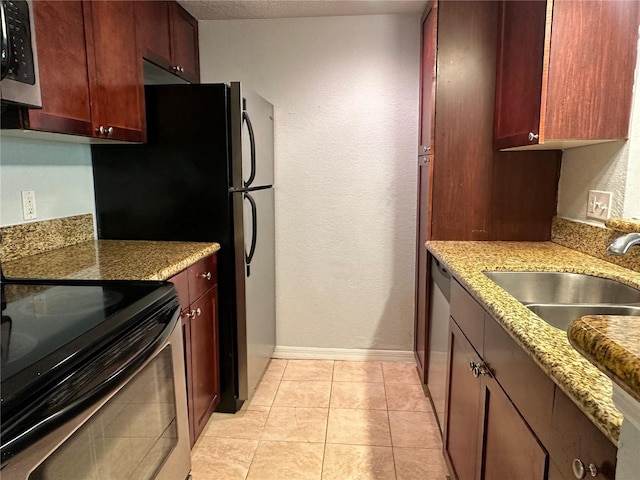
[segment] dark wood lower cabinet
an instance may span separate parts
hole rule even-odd
[[[210,256],[200,261],[188,269],[181,272],[170,279],[176,288],[182,309],[181,315],[185,360],[185,370],[187,390],[187,400],[190,429],[190,441],[193,446],[220,400],[220,387],[218,333],[218,294],[215,256]]]
[[[215,286],[192,304],[192,310],[190,322],[192,406],[194,438],[198,438],[219,401],[219,392],[218,355],[214,354],[218,350],[217,311],[217,305],[218,299],[217,286]]]
[[[524,352],[504,330],[459,283],[452,281],[452,286],[444,441],[444,455],[453,480],[570,480],[575,478],[572,465],[577,460],[597,471],[596,479],[615,480],[617,448]]]
[[[479,357],[456,323],[450,318],[448,373],[444,439],[445,459],[458,480],[475,480],[478,444],[478,434],[477,429],[480,418],[480,380],[474,376],[470,366],[480,363]]]
[[[548,460],[548,454],[495,379],[488,373],[482,376],[481,410],[483,419],[482,424],[482,447],[479,464],[480,480],[503,480],[507,479],[530,480],[546,480],[546,476]]]

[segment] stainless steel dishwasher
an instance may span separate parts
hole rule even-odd
[[[427,367],[428,371],[428,380],[427,384],[441,432],[443,431],[443,426],[445,407],[445,400],[448,342],[448,330],[450,310],[450,287],[451,275],[438,260],[432,257],[430,270],[429,295],[430,300],[428,334],[429,343]]]

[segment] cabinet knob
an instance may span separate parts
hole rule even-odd
[[[106,131],[107,135],[111,135],[112,134],[114,130],[113,126],[109,126]]]
[[[189,319],[191,319],[195,318],[196,314],[197,313],[193,310],[190,310],[192,311],[186,313],[186,317]]]
[[[200,316],[202,312],[201,310],[202,309],[198,307],[195,311],[194,316],[194,317],[196,316]]]
[[[575,478],[580,479],[586,478],[587,471],[590,477],[597,477],[599,472],[597,467],[594,463],[590,463],[586,469],[583,462],[579,458],[575,458],[572,463],[572,467]]]
[[[175,66],[171,68],[177,73],[184,73],[184,68],[178,65]]]
[[[489,370],[485,364],[481,362],[477,363],[471,361],[469,365],[469,369],[472,373],[475,378],[477,378],[482,375],[487,375],[489,374]]]
[[[211,272],[205,272],[207,273],[200,274],[200,277],[207,280],[211,280],[212,277]]]
[[[102,135],[106,134],[106,128],[104,126],[100,125],[97,129],[96,127],[96,132]]]
[[[539,134],[534,134],[533,132],[529,132],[528,137],[529,141],[533,141],[539,139]]]

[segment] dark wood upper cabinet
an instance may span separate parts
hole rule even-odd
[[[134,1],[134,5],[136,32],[136,40],[140,55],[163,69],[170,71],[172,66],[171,57],[171,40],[169,32],[170,26],[170,15],[169,2],[165,1]]]
[[[82,1],[42,1],[34,2],[33,9],[38,55],[42,102],[42,109],[31,109],[24,111],[24,127],[36,130],[67,133],[90,136],[93,132],[90,100],[83,6]]]
[[[88,57],[90,94],[92,105],[92,118],[95,136],[130,141],[144,141],[146,137],[145,131],[144,96],[141,62],[135,44],[134,1],[119,1],[93,0],[85,2],[85,25]]]
[[[420,140],[419,155],[434,154],[435,102],[436,62],[437,34],[437,4],[434,4],[428,13],[422,25],[421,79],[420,100],[421,107],[420,114]]]
[[[638,33],[639,3],[619,0],[531,1],[517,1],[507,0],[501,2],[500,10],[494,129],[494,144],[497,149],[516,148],[560,149],[627,138],[629,125]]]
[[[199,83],[199,61],[198,28],[197,20],[192,17],[187,11],[175,2],[161,1],[135,1],[135,8],[136,38],[140,55],[156,65],[192,83]]]
[[[171,17],[171,26],[170,30],[171,38],[172,60],[175,66],[179,67],[177,74],[186,80],[197,84],[200,80],[198,25],[197,20],[192,17],[185,9],[175,2],[170,3]]]
[[[140,63],[134,42],[133,1],[42,1],[32,3],[35,24],[43,109],[14,109],[6,117],[3,111],[3,128],[17,128],[61,134],[81,135],[94,140],[108,139],[141,142],[145,139],[143,88]]]
[[[89,142],[112,140],[145,142],[146,135],[142,57],[146,58],[157,65],[191,82],[199,82],[198,26],[196,20],[175,2],[162,1],[57,0],[53,1],[39,0],[32,3],[34,16],[43,109],[29,109],[18,107],[3,109],[2,128],[32,130],[57,134],[81,135]]]

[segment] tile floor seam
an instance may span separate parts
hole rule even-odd
[[[383,373],[383,387],[385,395],[385,402],[387,406],[387,420],[389,424],[389,433],[391,446],[391,450],[393,465],[394,479],[397,480],[398,475],[397,474],[395,455],[393,443],[393,435],[392,435],[390,419],[389,414],[389,406],[387,396],[387,385],[385,381],[384,374],[384,369],[381,364],[381,366]]]
[[[329,395],[329,405],[327,409],[326,427],[325,429],[324,442],[322,463],[321,467],[320,476],[320,480],[321,480],[324,475],[324,471],[326,455],[327,441],[328,432],[329,426],[329,419],[331,407],[331,403],[333,388],[334,377],[335,371],[335,362],[334,360],[331,375],[331,379]]]

